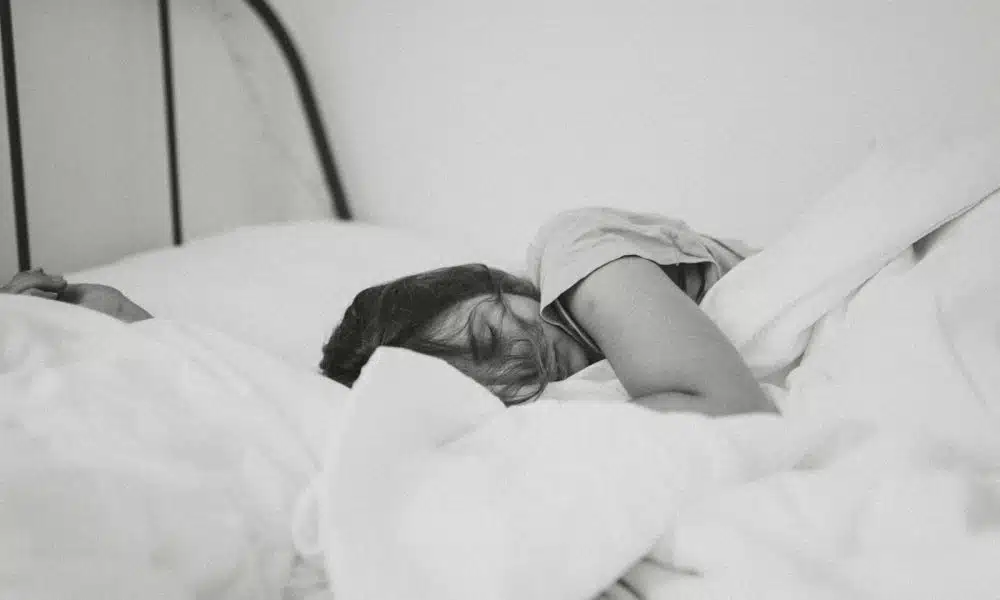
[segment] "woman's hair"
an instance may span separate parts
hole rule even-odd
[[[525,402],[540,395],[554,370],[540,325],[521,320],[505,303],[504,294],[512,294],[539,300],[538,289],[530,282],[482,264],[466,264],[412,275],[365,289],[356,296],[324,347],[320,368],[325,376],[351,387],[378,346],[400,347],[444,359],[488,388],[507,405]],[[503,339],[492,326],[485,335],[472,326],[476,311],[471,309],[468,319],[458,329],[445,327],[449,311],[463,302],[485,296],[484,302],[495,302],[500,306],[501,318],[515,319],[526,336],[515,339]]]

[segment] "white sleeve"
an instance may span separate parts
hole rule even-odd
[[[527,274],[540,289],[543,312],[562,294],[601,266],[625,256],[638,256],[663,265],[674,265],[707,262],[718,269],[718,277],[743,257],[712,239],[694,232],[684,222],[653,214],[636,213],[608,208],[583,208],[560,213],[541,227],[527,252]],[[733,259],[720,262],[710,249],[710,242],[733,255]]]

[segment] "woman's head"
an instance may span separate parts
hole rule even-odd
[[[538,396],[548,382],[566,377],[586,365],[583,352],[573,340],[556,328],[542,322],[538,316],[539,291],[528,281],[479,263],[445,268],[409,276],[363,290],[354,299],[325,346],[320,367],[325,375],[346,385],[352,385],[376,348],[380,346],[401,347],[441,358],[490,389],[507,404],[517,404]]]

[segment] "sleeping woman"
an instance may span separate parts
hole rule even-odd
[[[776,410],[732,345],[698,305],[708,289],[749,253],[741,245],[700,235],[681,222],[658,216],[597,207],[564,212],[542,227],[528,251],[526,278],[480,264],[460,265],[412,275],[363,290],[354,299],[324,347],[320,368],[326,376],[351,387],[377,346],[397,346],[441,358],[492,391],[509,406],[538,398],[548,383],[565,379],[599,360],[607,359],[634,402],[659,411],[681,410],[717,415]]]
[[[356,296],[324,347],[320,368],[326,376],[351,387],[377,346],[395,346],[442,358],[483,385],[510,406],[536,399],[550,382],[563,380],[606,357],[634,402],[660,411],[681,410],[717,415],[776,410],[729,341],[698,306],[708,289],[749,253],[740,245],[697,234],[683,223],[660,216],[591,207],[563,213],[542,227],[528,251],[527,276],[520,277],[480,264],[462,265],[416,274],[363,290]],[[150,318],[150,314],[114,288],[96,284],[71,284],[40,269],[17,274],[0,292],[35,295],[90,308],[130,323]]]

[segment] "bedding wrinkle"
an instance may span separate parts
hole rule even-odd
[[[337,414],[337,387],[318,375],[296,371],[257,349],[197,327],[156,319],[128,326],[97,313],[52,301],[8,296],[0,297],[0,347],[5,363],[0,376],[0,408],[7,426],[0,442],[0,477],[4,482],[0,507],[0,565],[5,591],[22,598],[133,598],[138,597],[272,599],[287,591],[296,557],[289,528],[295,497],[318,469],[328,424]],[[9,345],[26,348],[11,360]]]
[[[722,274],[710,244],[651,217],[640,217],[634,240],[613,225],[593,238],[556,230],[599,260],[621,251],[642,256],[647,243],[669,239],[714,281],[701,305],[733,342],[782,408],[782,415],[706,416],[649,411],[632,403],[606,360],[549,386],[539,401],[511,408],[446,362],[396,348],[378,349],[351,390],[313,373],[313,362],[294,363],[303,346],[316,349],[337,296],[299,258],[324,250],[328,227],[259,230],[203,244],[213,271],[233,257],[259,257],[275,282],[304,276],[303,300],[280,289],[217,303],[188,318],[170,314],[191,293],[170,286],[192,266],[146,257],[117,272],[125,280],[147,270],[156,274],[164,317],[129,326],[73,306],[32,298],[0,296],[0,480],[0,577],[14,598],[328,598],[351,600],[810,599],[997,600],[1000,589],[1000,390],[1000,236],[1000,136],[983,130],[967,138],[888,148],[816,205],[772,245]],[[585,276],[586,266],[547,269],[540,264],[574,254],[535,247],[534,277]],[[398,275],[399,264],[378,266],[346,264],[343,276],[356,283]],[[406,241],[385,245],[419,271],[444,254],[408,252]],[[244,322],[273,300],[287,309],[286,322]],[[565,218],[585,224],[618,216],[587,208]],[[206,289],[250,289],[202,270]],[[272,251],[253,241],[289,239],[319,243]],[[197,325],[220,315],[222,334]]]
[[[980,130],[971,137],[880,149],[872,161],[819,202],[773,245],[743,261],[710,289],[702,305],[734,343],[760,378],[768,377],[783,415],[744,415],[711,419],[683,413],[657,414],[631,404],[607,362],[598,362],[565,381],[552,383],[537,403],[486,411],[490,396],[446,363],[396,349],[382,349],[368,370],[369,385],[350,393],[355,412],[322,478],[326,489],[324,553],[330,572],[349,575],[333,588],[338,600],[399,597],[398,581],[417,581],[407,589],[414,600],[483,597],[524,600],[607,598],[662,600],[681,598],[996,600],[1000,585],[1000,429],[993,404],[1000,396],[1000,272],[993,258],[999,255],[1000,136]],[[402,414],[409,432],[371,453],[376,432],[394,431]],[[492,518],[511,530],[506,540],[475,519]],[[405,544],[386,523],[408,523]],[[553,256],[536,246],[532,270]],[[596,257],[610,246],[583,238]],[[374,470],[393,480],[374,484],[364,476]],[[414,380],[435,392],[430,399],[414,392]],[[455,573],[478,573],[485,589]],[[581,236],[560,230],[572,246]]]

